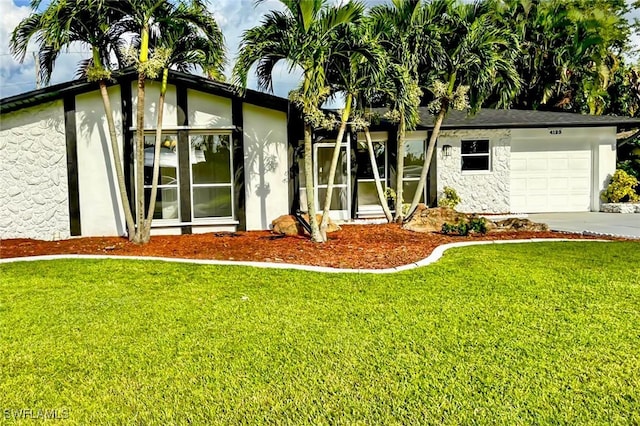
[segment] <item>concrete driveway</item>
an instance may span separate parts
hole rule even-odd
[[[640,239],[640,214],[600,213],[602,212],[578,212],[574,213],[543,213],[529,214],[528,217],[531,221],[546,223],[553,230],[571,232],[600,234],[621,236]]]

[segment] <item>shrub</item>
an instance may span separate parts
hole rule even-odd
[[[486,234],[487,230],[487,221],[485,218],[479,217],[473,217],[469,222],[469,227],[471,231],[475,233]]]
[[[470,233],[475,233],[486,234],[487,230],[487,223],[486,219],[479,217],[474,217],[467,221],[460,221],[456,223],[445,223],[442,225],[441,232],[447,235],[452,234],[456,234],[462,236],[466,236]]]
[[[446,207],[455,208],[459,204],[461,200],[457,193],[455,189],[450,187],[444,187],[443,192],[443,197],[440,199],[438,205]]]
[[[602,201],[615,203],[622,202],[636,202],[640,201],[640,196],[637,195],[634,188],[638,185],[638,180],[634,177],[622,170],[616,170],[607,188],[602,192],[601,197]]]

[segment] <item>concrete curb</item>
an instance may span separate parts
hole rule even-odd
[[[23,262],[68,259],[105,259],[128,260],[149,260],[178,263],[184,263],[204,265],[233,266],[247,266],[260,268],[285,269],[330,273],[352,273],[385,274],[407,271],[432,264],[441,258],[446,250],[453,248],[479,245],[548,242],[610,242],[609,240],[593,239],[587,239],[533,238],[535,239],[501,240],[449,243],[439,246],[427,257],[417,262],[392,268],[380,269],[356,269],[336,268],[294,264],[262,262],[216,260],[138,256],[96,255],[80,255],[76,254],[62,255],[48,255],[0,259],[0,264]]]

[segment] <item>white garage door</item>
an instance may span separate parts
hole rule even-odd
[[[558,212],[589,211],[591,203],[591,176],[592,164],[590,143],[580,140],[565,140],[555,139],[550,141],[512,141],[511,152],[511,212]]]

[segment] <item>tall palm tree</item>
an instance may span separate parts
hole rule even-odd
[[[45,84],[49,82],[56,61],[61,52],[72,43],[80,43],[90,47],[92,52],[92,60],[83,63],[81,72],[90,81],[97,81],[103,103],[110,138],[113,161],[120,198],[124,212],[129,239],[135,236],[135,225],[128,198],[113,115],[107,88],[107,83],[111,75],[111,57],[121,60],[120,49],[123,34],[130,30],[123,19],[124,15],[116,1],[102,0],[53,0],[43,11],[38,12],[41,0],[31,1],[32,14],[19,23],[12,33],[10,49],[20,62],[24,60],[29,41],[35,37],[38,46],[40,65],[39,74]]]
[[[386,85],[381,88],[389,102],[390,108],[389,118],[397,124],[396,202],[395,220],[400,223],[403,219],[403,186],[405,143],[406,132],[414,129],[419,121],[419,109],[422,93],[419,84],[419,65],[431,62],[432,53],[437,47],[430,38],[425,37],[429,32],[428,28],[432,25],[426,18],[424,4],[419,0],[393,0],[391,4],[381,5],[372,8],[370,13],[376,29],[381,35],[381,44],[386,49],[391,61],[386,70]]]
[[[151,225],[155,208],[159,175],[159,161],[162,137],[162,126],[164,106],[169,69],[171,68],[184,72],[196,69],[200,69],[210,76],[223,76],[223,68],[225,63],[224,44],[224,38],[213,16],[202,1],[192,0],[189,4],[181,3],[166,16],[157,17],[158,30],[151,39],[152,48],[162,67],[161,86],[157,109],[157,117],[151,191],[147,214],[142,230],[141,242],[145,243],[150,240]]]
[[[437,23],[436,32],[431,36],[439,39],[440,55],[425,72],[433,98],[430,108],[435,113],[434,126],[429,141],[417,188],[408,212],[410,214],[414,211],[421,198],[436,143],[442,123],[450,108],[462,110],[469,108],[474,112],[481,106],[485,99],[495,91],[499,94],[498,106],[508,106],[510,101],[520,90],[521,81],[515,66],[517,43],[513,34],[494,25],[487,2],[461,3],[455,0],[437,0],[427,5],[427,15],[429,20]]]
[[[363,115],[363,100],[366,89],[379,84],[383,76],[387,58],[378,41],[379,34],[373,31],[370,19],[366,19],[356,25],[344,26],[339,32],[335,41],[334,52],[330,59],[328,67],[328,78],[333,94],[338,93],[344,95],[345,105],[342,111],[330,167],[320,230],[322,236],[326,241],[326,229],[328,225],[331,202],[340,149],[349,120]],[[382,204],[383,210],[386,205],[386,200]],[[374,164],[374,173],[378,172]],[[379,177],[375,182],[379,183]]]
[[[356,3],[348,3],[333,7],[329,6],[326,0],[280,0],[284,7],[284,11],[271,11],[263,19],[260,25],[246,31],[242,38],[239,56],[233,72],[235,81],[242,89],[246,87],[248,75],[252,66],[256,63],[259,88],[273,91],[272,74],[275,65],[281,61],[288,62],[290,68],[299,67],[302,71],[302,81],[300,87],[293,95],[295,102],[302,110],[304,117],[304,166],[306,181],[307,207],[311,229],[311,239],[315,242],[322,242],[316,215],[312,160],[312,129],[323,122],[324,116],[319,108],[329,93],[326,78],[326,67],[332,51],[332,41],[336,32],[341,26],[358,19],[361,13],[361,6]]]

